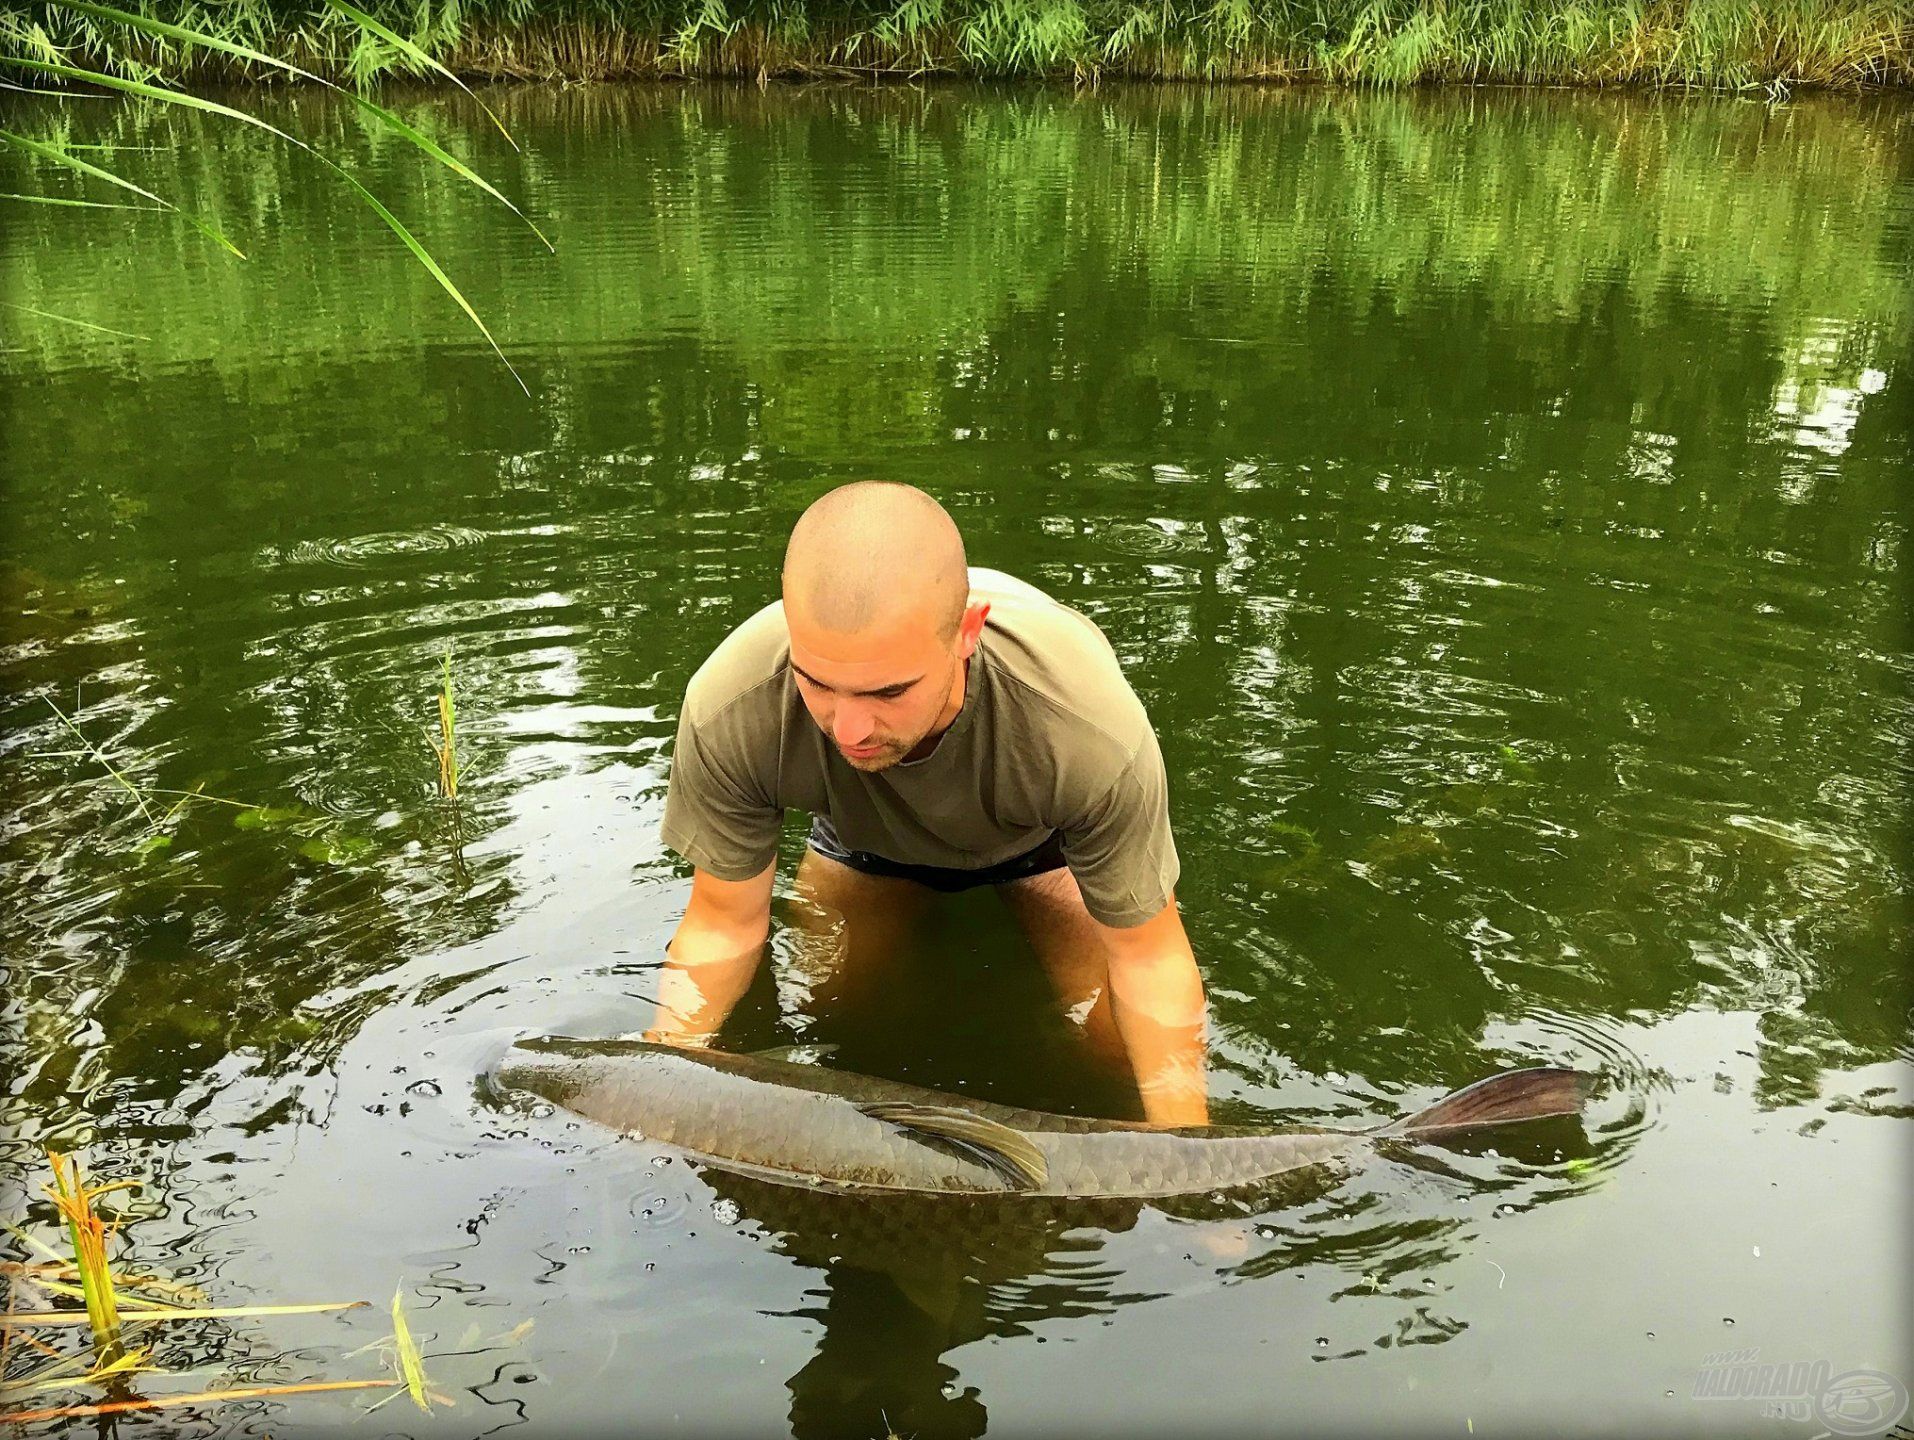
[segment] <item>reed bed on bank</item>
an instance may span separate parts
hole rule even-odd
[[[1914,83],[1914,7],[1902,0],[963,0],[567,0],[535,4],[525,0],[366,0],[364,11],[275,0],[128,0],[131,10],[274,55],[329,79],[364,84],[388,74],[584,79],[674,75],[774,77],[852,74],[1315,80],[1386,86],[1434,82],[1642,85],[1740,89],[1841,88]],[[0,8],[0,56],[55,57],[125,74],[157,71],[206,80],[285,78],[238,54],[185,46],[52,2]]]

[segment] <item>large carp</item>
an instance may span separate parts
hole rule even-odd
[[[1155,1199],[1255,1186],[1300,1169],[1335,1162],[1381,1140],[1413,1140],[1453,1131],[1579,1113],[1589,1077],[1575,1070],[1546,1067],[1505,1072],[1460,1089],[1418,1112],[1364,1131],[1316,1127],[1156,1127],[1018,1109],[880,1079],[764,1057],[685,1049],[641,1042],[546,1038],[523,1041],[506,1053],[495,1074],[501,1086],[532,1093],[611,1128],[671,1145],[719,1169],[780,1183],[849,1192]]]

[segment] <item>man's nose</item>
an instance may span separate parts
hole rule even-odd
[[[840,702],[836,707],[833,717],[833,737],[841,745],[854,748],[867,743],[874,732],[874,716],[868,708]]]

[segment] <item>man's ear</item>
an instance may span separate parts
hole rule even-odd
[[[971,603],[966,607],[960,625],[959,633],[958,658],[967,660],[978,644],[990,610],[989,601]]]

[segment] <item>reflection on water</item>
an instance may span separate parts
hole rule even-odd
[[[465,1433],[665,1427],[839,1434],[1226,1429],[1273,1414],[1300,1432],[1593,1415],[1637,1428],[1741,1433],[1750,1413],[1684,1398],[1724,1331],[1772,1356],[1886,1370],[1913,1348],[1892,1289],[1906,1232],[1890,1172],[1909,1125],[1907,525],[1910,193],[1905,102],[1754,103],[1557,95],[592,88],[499,95],[523,155],[437,96],[407,111],[551,224],[557,256],[310,93],[268,102],[357,162],[485,313],[535,392],[527,402],[436,290],[336,187],[260,137],[117,106],[8,101],[10,129],[120,146],[141,180],[217,214],[254,257],[230,264],[168,218],[21,206],[0,238],[6,298],[151,339],[131,342],[11,312],[6,320],[0,682],[9,783],[0,843],[0,1178],[21,1198],[42,1140],[85,1145],[100,1170],[150,1178],[141,1254],[231,1301],[411,1293]],[[1160,727],[1185,871],[1181,897],[1214,1004],[1216,1114],[1362,1126],[1510,1063],[1574,1062],[1605,1077],[1585,1142],[1556,1134],[1381,1158],[1239,1211],[930,1217],[824,1208],[472,1095],[512,1033],[639,1030],[685,886],[655,830],[683,682],[726,630],[770,596],[787,526],[826,485],[875,473],[927,485],[950,505],[980,562],[1023,575],[1097,618]],[[971,896],[926,916],[923,963],[861,1016],[815,1003],[792,925],[726,1034],[735,1047],[830,1042],[834,1064],[1026,1105],[1115,1114],[999,907]],[[379,1324],[348,1315],[171,1337],[160,1361],[283,1378],[342,1373]],[[426,727],[449,650],[467,770],[456,812],[437,800]],[[209,1408],[204,1429],[322,1434],[346,1400]],[[9,151],[0,189],[66,191],[73,177]]]

